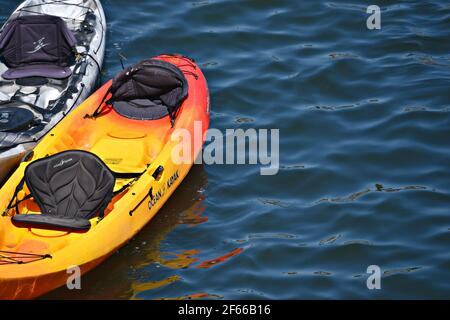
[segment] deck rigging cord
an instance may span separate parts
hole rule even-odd
[[[19,264],[26,264],[46,259],[52,259],[52,256],[49,254],[37,254],[20,252],[2,251],[0,249],[0,265]]]

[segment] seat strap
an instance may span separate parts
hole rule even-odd
[[[111,199],[107,202],[109,203],[117,196],[126,190],[131,187],[131,185],[139,179],[147,170],[142,171],[144,172],[136,173],[120,173],[112,171],[113,174],[115,178],[120,179],[133,179],[123,186],[118,190],[114,192],[113,193]],[[98,216],[101,221],[104,217],[105,210],[107,208],[105,208],[101,210],[100,209]],[[149,166],[148,164],[147,167]]]
[[[93,113],[91,114],[85,114],[84,118],[94,119],[98,117],[103,111],[101,109],[106,100],[107,96],[111,93],[111,86],[106,92],[100,103]],[[106,106],[110,105],[108,103],[109,99],[106,103]]]
[[[118,190],[113,193],[113,198],[121,193],[126,190],[144,174],[147,170],[142,171],[144,172],[136,173],[120,173],[112,171],[113,174],[115,178],[120,179],[133,179]],[[150,165],[147,165],[147,169],[148,167]]]
[[[134,173],[121,173],[112,171],[112,175],[113,174],[115,178],[120,179],[130,179],[137,178],[143,175],[147,170],[142,171],[144,172]]]
[[[14,192],[13,196],[10,201],[4,212],[3,211],[2,216],[6,216],[12,208],[15,208],[16,212],[16,214],[20,214],[18,205],[24,201],[29,200],[27,199],[33,198],[33,194],[29,194],[22,199],[20,200],[17,199],[17,196],[20,191],[22,191],[25,182],[25,178],[22,178],[22,179],[17,186]]]

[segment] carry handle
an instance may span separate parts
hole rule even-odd
[[[164,167],[161,165],[157,167],[153,173],[152,176],[156,181],[159,181],[164,171]]]
[[[153,187],[150,187],[150,188],[147,194],[133,209],[129,211],[129,215],[132,216],[133,216],[134,212],[143,204],[146,199],[151,198],[153,201]],[[152,176],[155,181],[159,181],[161,177],[164,170],[164,167],[161,165],[157,167],[151,176]]]

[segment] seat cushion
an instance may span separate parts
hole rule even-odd
[[[160,101],[152,101],[148,99],[137,99],[130,101],[118,101],[113,103],[113,107],[116,112],[123,116],[127,118],[138,120],[155,120],[163,118],[169,114],[166,106]]]
[[[67,67],[75,63],[75,53],[77,41],[74,35],[62,18],[48,15],[24,15],[7,22],[0,36],[0,55],[6,66],[10,69],[3,74],[3,78],[8,80],[34,76],[62,79],[70,76],[71,72]]]
[[[108,103],[113,105],[114,110],[124,117],[140,120],[150,120],[159,119],[170,114],[174,116],[176,112],[188,95],[188,83],[183,73],[179,68],[172,64],[164,61],[153,59],[148,59],[127,68],[114,77],[110,90],[112,96]]]
[[[89,230],[91,226],[89,219],[78,218],[70,219],[57,217],[46,214],[16,214],[12,219],[14,223],[20,223],[26,224],[32,227],[39,228],[47,228],[66,229],[83,231],[84,230]]]
[[[75,150],[70,150],[59,153],[46,158],[37,160],[28,165],[25,171],[25,181],[29,189],[31,194],[41,210],[42,214],[51,216],[56,218],[71,219],[89,219],[104,210],[112,199],[115,182],[115,177],[109,168],[105,165],[103,161],[93,154],[85,151]]]
[[[29,65],[15,68],[11,68],[4,72],[2,76],[5,80],[10,80],[33,77],[40,77],[54,79],[63,79],[67,78],[72,75],[72,70],[68,67],[63,67],[55,65],[45,64],[39,64],[37,65]]]

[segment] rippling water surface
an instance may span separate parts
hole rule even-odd
[[[60,288],[46,298],[200,299],[399,298],[450,298],[450,4],[443,1],[382,1],[382,30],[369,31],[366,27],[368,1],[297,1],[223,0],[189,1],[103,0],[109,27],[104,82],[121,69],[117,54],[124,53],[130,63],[161,53],[179,52],[194,57],[202,67],[209,81],[212,101],[212,128],[280,128],[281,169],[277,176],[259,176],[259,166],[196,166],[157,217],[130,243],[97,269],[83,278],[83,290],[74,293]],[[383,273],[381,290],[368,291],[366,268],[373,264],[379,265]],[[1,16],[6,17],[18,1],[2,1]]]

